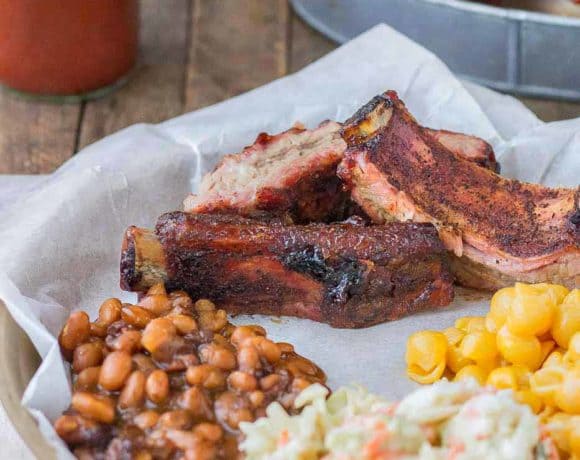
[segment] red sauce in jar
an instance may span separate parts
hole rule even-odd
[[[0,0],[0,82],[14,89],[35,94],[64,95],[85,93],[114,83],[131,70],[136,61],[138,42],[138,0]]]

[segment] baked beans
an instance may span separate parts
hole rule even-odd
[[[291,412],[294,399],[304,388],[315,382],[325,383],[325,375],[315,364],[296,354],[291,344],[272,342],[262,327],[255,325],[235,326],[228,322],[226,313],[207,299],[194,301],[183,291],[167,292],[161,283],[152,287],[137,305],[125,304],[114,298],[105,300],[94,323],[85,312],[72,312],[58,338],[63,355],[71,364],[73,376],[73,395],[70,408],[54,422],[55,430],[79,458],[99,460],[103,459],[132,458],[140,460],[171,459],[222,459],[238,457],[237,444],[239,422],[253,420],[264,415],[266,407],[273,401],[278,401]]]

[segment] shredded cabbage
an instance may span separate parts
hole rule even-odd
[[[496,392],[479,387],[474,381],[450,382],[444,380],[415,391],[398,403],[392,403],[357,386],[343,387],[332,394],[322,385],[314,384],[304,390],[295,401],[295,408],[303,408],[299,415],[289,416],[279,403],[273,403],[267,408],[266,416],[252,423],[244,422],[239,426],[245,437],[240,446],[248,460],[379,460],[396,459],[411,460],[470,459],[525,460],[535,458],[540,442],[540,423],[527,406],[517,403],[508,390]]]

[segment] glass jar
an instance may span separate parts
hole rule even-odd
[[[123,83],[136,63],[138,47],[138,27],[139,17],[137,0],[0,0],[0,83],[22,94],[58,102],[73,102],[100,96]]]

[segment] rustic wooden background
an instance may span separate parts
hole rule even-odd
[[[29,102],[5,92],[0,92],[0,173],[50,173],[81,148],[119,129],[138,122],[158,122],[220,101],[297,70],[332,50],[336,45],[305,25],[293,12],[285,0],[142,0],[141,19],[141,63],[135,75],[125,87],[106,98],[89,102],[62,106]],[[543,119],[549,121],[580,116],[580,104],[524,99],[525,103]]]

